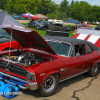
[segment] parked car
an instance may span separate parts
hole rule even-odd
[[[35,27],[36,23],[38,23],[38,21],[33,19],[28,23],[27,22],[27,26],[30,27]]]
[[[58,20],[54,23],[57,24],[63,25],[63,21],[62,20]]]
[[[97,25],[95,28],[95,30],[100,30],[100,25]]]
[[[19,19],[19,17],[20,16],[16,15],[11,16],[16,19]]]
[[[35,24],[35,28],[37,29],[41,29],[44,30],[48,29],[49,24],[50,25],[53,25],[53,22],[47,21],[42,21],[40,22]]]
[[[91,29],[85,25],[81,24],[79,24],[75,26],[77,30],[77,28],[82,28]]]
[[[48,30],[47,28],[45,36],[62,36],[69,37],[70,29],[70,27],[61,25],[60,24],[58,25],[59,24],[55,25],[57,24],[49,26],[48,25]]]
[[[10,35],[12,31],[12,35],[15,40],[19,42],[19,44],[23,47],[22,49],[12,50],[11,49],[10,54],[9,56],[9,51],[1,51],[0,54],[0,76],[1,76],[0,80],[6,83],[10,83],[9,82],[13,85],[13,84],[18,87],[22,89],[38,90],[39,94],[42,96],[49,96],[53,94],[57,88],[59,83],[70,78],[74,77],[83,73],[86,73],[90,76],[96,76],[99,74],[100,70],[100,49],[90,42],[83,40],[76,39],[72,38],[55,36],[47,37],[41,37],[36,31],[24,28],[11,26],[2,26]]]
[[[92,24],[97,25],[99,25],[100,23],[100,22],[96,21],[97,22],[92,22]]]

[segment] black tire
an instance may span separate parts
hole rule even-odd
[[[52,95],[55,91],[59,83],[59,78],[58,74],[52,74],[54,75],[50,75],[46,77],[38,90],[39,94],[44,97]]]
[[[92,77],[94,77],[98,75],[100,71],[99,64],[95,64],[89,71],[87,74]]]

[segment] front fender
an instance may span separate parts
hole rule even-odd
[[[60,72],[58,71],[54,71],[52,72],[51,72],[45,75],[41,81],[39,85],[39,87],[40,87],[45,78],[50,75],[55,74],[60,74]]]

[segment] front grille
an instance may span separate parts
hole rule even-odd
[[[15,65],[11,63],[9,63],[11,64],[7,66],[7,62],[3,61],[0,61],[0,68],[12,73],[23,76],[25,77],[26,73],[26,70],[20,66]]]

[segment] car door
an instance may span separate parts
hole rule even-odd
[[[93,68],[94,62],[95,62],[99,60],[100,59],[96,50],[95,52],[92,47],[88,44],[86,44],[86,49],[88,62],[87,63],[89,70],[92,66]]]
[[[88,68],[88,67],[87,63],[89,59],[87,59],[88,57],[86,54],[86,45],[84,44],[76,44],[78,45],[74,45],[72,55],[69,59],[70,59],[69,62],[70,60],[69,69],[70,67],[69,76],[72,76],[83,72],[87,70]]]

